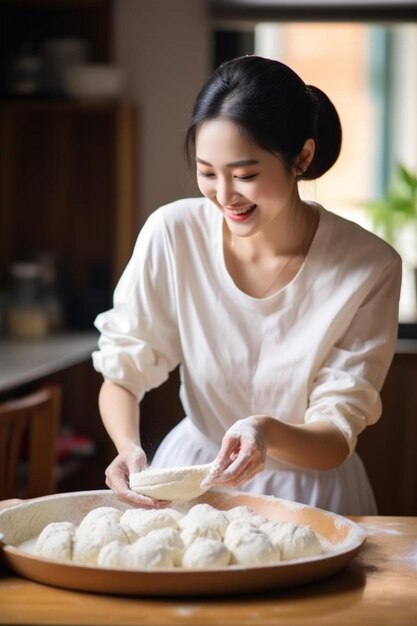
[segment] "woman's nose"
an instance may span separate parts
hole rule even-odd
[[[218,179],[217,184],[216,196],[218,203],[223,206],[227,206],[232,204],[237,195],[233,185],[233,181],[225,179]]]

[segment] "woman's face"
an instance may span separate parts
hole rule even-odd
[[[249,236],[262,231],[266,232],[290,210],[294,202],[298,197],[295,175],[289,172],[280,158],[264,150],[241,134],[238,127],[232,122],[224,120],[210,120],[202,124],[196,135],[196,156],[197,178],[200,191],[220,209],[232,233],[241,236]]]

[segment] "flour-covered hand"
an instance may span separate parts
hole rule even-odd
[[[148,508],[161,508],[167,506],[168,502],[151,498],[137,493],[131,490],[129,486],[129,478],[130,474],[142,471],[147,467],[147,459],[144,450],[139,446],[133,443],[127,449],[119,453],[105,471],[106,485],[113,490],[117,497],[121,500],[133,506]]]
[[[255,415],[235,422],[225,433],[219,453],[212,464],[212,468],[202,483],[203,487],[213,486],[226,487],[237,487],[249,480],[264,469],[267,447],[266,439],[263,426],[263,421]]]

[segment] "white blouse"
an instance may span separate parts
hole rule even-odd
[[[93,354],[94,366],[105,378],[126,388],[140,400],[147,391],[164,383],[170,371],[180,364],[181,382],[180,396],[188,420],[205,441],[213,443],[211,454],[219,447],[224,433],[236,420],[255,414],[267,414],[291,424],[329,420],[341,430],[352,454],[359,434],[366,426],[375,423],[381,415],[380,390],[395,350],[402,261],[394,249],[373,234],[317,205],[320,219],[316,233],[302,267],[290,283],[273,295],[260,299],[249,296],[236,286],[226,268],[223,251],[223,218],[218,209],[205,197],[178,201],[162,207],[151,215],[140,233],[131,259],[115,291],[114,308],[98,316],[95,323],[100,332],[99,350]],[[178,441],[163,442],[162,464],[179,465]],[[266,467],[273,471],[282,468],[275,460],[268,459]],[[207,462],[203,454],[196,454],[193,462]]]

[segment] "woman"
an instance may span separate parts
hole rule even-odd
[[[252,55],[227,62],[212,75],[198,96],[186,141],[187,154],[195,159],[198,184],[204,197],[180,200],[154,211],[141,231],[134,252],[115,292],[113,309],[98,316],[96,324],[101,333],[98,350],[93,356],[95,367],[105,377],[99,401],[103,422],[119,453],[106,472],[106,483],[124,500],[139,507],[166,505],[128,490],[128,475],[146,467],[146,456],[140,445],[138,403],[147,390],[159,386],[179,363],[181,374],[181,398],[186,416],[164,439],[153,461],[153,466],[176,466],[214,462],[205,484],[278,496],[345,514],[375,514],[374,498],[362,464],[354,450],[359,433],[381,416],[380,390],[391,361],[396,340],[401,267],[399,255],[383,241],[357,225],[300,198],[297,181],[318,179],[336,162],[342,141],[339,117],[328,97],[316,87],[308,86],[286,65]]]

